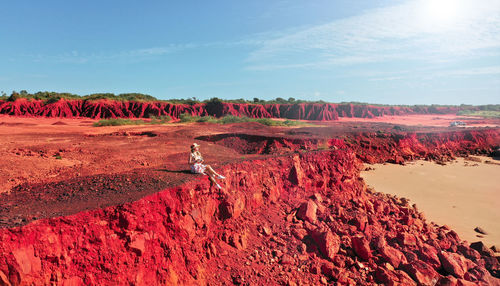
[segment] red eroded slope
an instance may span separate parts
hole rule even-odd
[[[430,133],[391,134],[377,133],[367,133],[356,136],[348,144],[357,154],[359,158],[368,163],[380,163],[384,162],[399,163],[403,163],[407,160],[426,159],[430,159],[438,161],[448,161],[458,156],[464,156],[472,154],[480,155],[481,154],[485,155],[490,154],[494,147],[500,144],[500,129],[487,129],[485,130],[471,130]]]
[[[0,230],[0,283],[16,285],[25,284],[97,285],[131,284],[138,285],[218,285],[222,284],[289,285],[314,285],[337,282],[341,284],[362,285],[397,283],[404,285],[430,285],[450,283],[494,285],[499,283],[500,267],[498,261],[488,249],[479,245],[471,246],[460,239],[453,230],[430,223],[404,200],[371,192],[359,176],[364,151],[372,151],[389,159],[391,151],[437,158],[469,152],[467,148],[484,152],[499,143],[497,132],[410,135],[400,137],[363,135],[357,138],[334,139],[335,150],[290,155],[230,164],[219,169],[227,178],[223,183],[223,193],[216,192],[205,178],[148,196],[138,201],[63,217],[39,220],[21,227]],[[357,143],[363,145],[356,150]]]
[[[264,105],[254,104],[220,103],[213,103],[189,105],[183,104],[174,104],[163,102],[136,102],[101,100],[92,101],[84,100],[68,100],[62,99],[56,102],[47,103],[39,100],[19,99],[13,102],[0,101],[0,114],[23,116],[70,117],[108,118],[147,118],[153,116],[161,116],[168,115],[175,119],[182,113],[188,113],[192,115],[210,115],[218,117],[226,115],[243,116],[255,118],[280,118],[327,121],[336,120],[340,117],[348,117],[371,118],[386,115],[431,114],[448,114],[455,113],[460,109],[456,107],[436,107],[432,106],[420,107],[405,107],[397,106],[393,107],[368,105],[303,103],[299,104],[268,104]]]
[[[390,162],[395,163],[402,163],[406,160],[426,159],[442,160],[446,161],[452,159],[456,156],[462,156],[472,154],[489,154],[496,145],[500,144],[500,129],[485,129],[483,130],[468,130],[441,132],[416,133],[388,133],[384,132],[370,133],[364,133],[334,138],[288,138],[234,133],[228,134],[220,134],[196,137],[197,139],[216,143],[235,150],[243,154],[282,154],[297,151],[305,151],[331,149],[342,149],[349,148],[355,151],[357,155],[363,162],[372,163]]]

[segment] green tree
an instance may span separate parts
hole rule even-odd
[[[12,101],[12,102],[17,100],[17,99],[21,98],[20,94],[15,91],[13,91],[10,96],[9,95],[8,101]]]
[[[284,98],[278,97],[276,98],[276,102],[282,104],[287,103],[287,102]]]
[[[222,100],[216,97],[214,97],[210,98],[207,102],[206,100],[207,103],[218,104],[223,102]]]

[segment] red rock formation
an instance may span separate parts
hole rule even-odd
[[[500,129],[486,129],[484,130],[469,130],[442,132],[416,133],[363,133],[350,136],[344,141],[345,135],[336,138],[326,139],[310,138],[289,138],[241,134],[221,134],[197,137],[196,139],[212,142],[231,148],[242,154],[283,154],[295,151],[333,149],[352,149],[363,162],[370,163],[379,163],[386,162],[402,164],[407,160],[425,159],[440,160],[446,161],[458,156],[473,154],[490,154],[495,146],[500,143]]]
[[[236,284],[255,283],[259,285],[296,284],[317,285],[336,281],[341,284],[364,285],[379,283],[402,285],[427,285],[470,282],[484,285],[497,283],[499,264],[485,252],[479,253],[460,240],[454,231],[427,222],[421,214],[404,200],[369,191],[359,175],[364,150],[371,150],[385,160],[393,158],[393,151],[404,159],[420,156],[441,158],[463,152],[491,148],[490,143],[498,144],[498,131],[465,131],[443,135],[421,134],[399,137],[362,135],[340,149],[258,159],[227,165],[219,170],[228,178],[222,181],[224,192],[216,192],[205,178],[161,191],[132,203],[79,213],[69,216],[38,220],[21,227],[0,230],[0,283],[13,285],[36,284],[87,285],[127,284],[144,285],[195,285],[231,283]],[[359,150],[353,142],[360,142]]]
[[[49,103],[39,100],[29,100],[22,98],[13,102],[5,101],[0,101],[0,114],[4,114],[20,116],[73,117],[108,118],[147,118],[151,116],[159,116],[168,115],[175,119],[182,113],[187,113],[193,115],[210,115],[218,117],[226,115],[243,116],[254,118],[282,118],[327,121],[336,120],[340,117],[351,117],[370,118],[386,115],[432,114],[451,114],[459,111],[459,107],[440,107],[428,106],[416,107],[360,105],[348,104],[322,104],[312,103],[290,104],[264,104],[213,103],[189,105],[183,104],[174,104],[163,102],[135,102],[104,100],[71,100],[61,99],[56,102]]]

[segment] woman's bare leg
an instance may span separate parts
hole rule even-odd
[[[215,172],[211,166],[210,165],[206,165],[206,169],[204,170],[209,171],[206,173],[210,176],[218,176],[219,174]]]
[[[210,180],[213,186],[216,186],[217,189],[221,189],[221,187],[213,176],[209,175],[208,176],[209,178],[209,182]]]
[[[216,180],[211,176],[209,174],[208,178],[209,176],[209,181],[211,181],[214,185],[217,184]]]

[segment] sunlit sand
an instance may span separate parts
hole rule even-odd
[[[481,157],[482,162],[467,161],[461,158],[444,166],[425,161],[419,161],[410,163],[405,166],[390,164],[383,165],[379,164],[372,166],[375,170],[366,171],[362,172],[362,176],[369,185],[379,192],[392,194],[410,199],[410,204],[416,203],[420,211],[424,212],[427,219],[441,225],[448,225],[458,233],[461,238],[471,242],[481,240],[487,245],[500,245],[500,185],[498,179],[500,172],[500,163],[490,158]],[[478,238],[479,233],[474,231],[474,227],[482,227],[488,234]],[[487,164],[487,160],[494,163]]]

